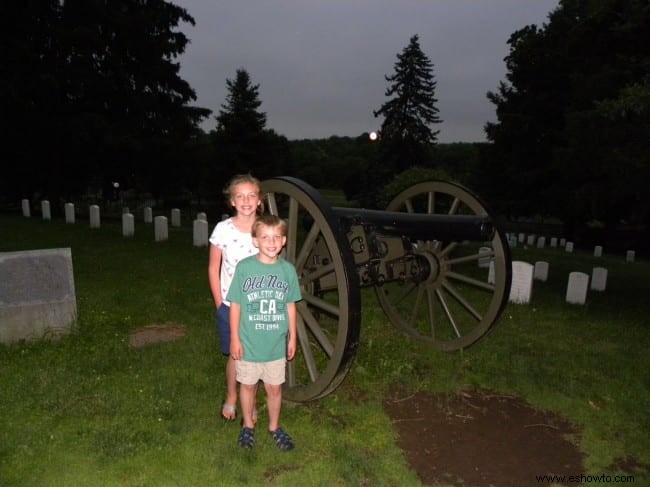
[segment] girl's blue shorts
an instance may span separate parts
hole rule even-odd
[[[221,351],[223,355],[230,356],[230,336],[229,313],[229,306],[224,303],[222,303],[215,311],[218,332]]]

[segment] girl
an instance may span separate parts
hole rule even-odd
[[[208,273],[211,292],[214,300],[221,352],[228,357],[226,365],[226,378],[227,394],[220,413],[227,421],[236,419],[237,387],[235,363],[230,354],[230,345],[229,302],[225,301],[234,273],[236,264],[243,258],[256,254],[258,250],[253,244],[251,232],[255,219],[262,209],[260,181],[249,174],[234,176],[224,191],[228,202],[234,209],[234,216],[219,222],[211,235]],[[256,414],[254,409],[251,413],[256,420]]]

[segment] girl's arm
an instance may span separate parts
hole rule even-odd
[[[223,296],[221,295],[220,274],[222,255],[222,250],[214,244],[210,244],[208,273],[210,288],[216,308],[220,306],[223,301]]]

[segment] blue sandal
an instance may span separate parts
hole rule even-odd
[[[245,427],[243,427],[237,442],[238,445],[243,448],[252,449],[255,443],[254,433],[254,429]]]
[[[278,449],[282,451],[288,451],[294,449],[294,444],[291,438],[282,428],[278,427],[275,431],[269,431],[269,433],[275,442]]]

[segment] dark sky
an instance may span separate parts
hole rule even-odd
[[[433,64],[439,113],[443,123],[437,125],[440,142],[472,142],[485,140],[483,129],[486,122],[495,120],[494,106],[486,99],[486,92],[495,90],[506,73],[503,59],[508,53],[507,40],[513,32],[530,24],[541,26],[548,21],[547,16],[559,4],[555,0],[170,0],[189,11],[197,25],[182,24],[181,29],[191,41],[181,58],[181,75],[197,91],[197,105],[209,108],[216,112],[202,125],[206,131],[216,128],[214,117],[227,97],[226,79],[234,79],[238,68],[248,71],[253,84],[259,85],[260,110],[267,114],[267,127],[291,139],[328,137],[332,135],[355,136],[378,129],[382,120],[372,115],[386,100],[385,91],[388,85],[383,76],[393,74],[397,57],[415,34],[419,36],[421,49]]]

